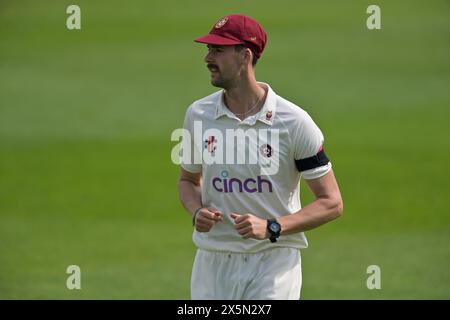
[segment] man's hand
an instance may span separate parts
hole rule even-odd
[[[231,213],[230,216],[235,222],[235,227],[238,232],[242,237],[244,239],[252,238],[256,239],[261,240],[269,238],[269,234],[267,230],[267,220],[259,218],[251,214],[240,215],[236,213]]]
[[[214,225],[218,222],[223,220],[223,215],[221,212],[214,208],[204,208],[200,209],[195,218],[195,229],[199,232],[209,232]]]

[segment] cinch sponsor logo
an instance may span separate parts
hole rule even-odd
[[[272,184],[270,180],[264,179],[260,176],[257,176],[256,179],[250,178],[243,180],[236,178],[228,178],[229,174],[227,170],[223,170],[220,175],[220,177],[214,177],[212,180],[212,185],[216,191],[225,193],[240,192],[254,193],[256,192],[261,193],[265,191],[272,193]]]

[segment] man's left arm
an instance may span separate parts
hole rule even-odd
[[[310,230],[315,228],[339,217],[343,211],[343,203],[338,185],[332,169],[328,173],[321,177],[316,179],[305,179],[306,183],[314,194],[316,199],[305,207],[294,213],[279,217],[277,220],[281,227],[281,235],[285,235]],[[239,234],[245,239],[252,238],[261,240],[269,238],[270,236],[267,230],[267,220],[258,217],[250,213],[242,215],[235,213],[231,213],[231,217],[235,223],[235,227]]]
[[[305,181],[315,196],[315,200],[295,213],[277,218],[277,222],[281,224],[282,235],[284,235],[311,230],[337,218],[343,213],[343,203],[340,191],[332,169],[326,174],[320,178],[308,180],[306,178]]]

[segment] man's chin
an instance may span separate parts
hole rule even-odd
[[[216,87],[220,88],[224,88],[223,85],[224,84],[220,81],[215,80],[211,80],[211,84]]]

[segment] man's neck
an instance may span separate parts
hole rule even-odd
[[[229,110],[231,111],[242,120],[249,116],[250,116],[259,112],[265,101],[266,90],[261,86],[257,82],[254,78],[250,79],[247,79],[238,83],[233,87],[224,91],[224,101]]]

